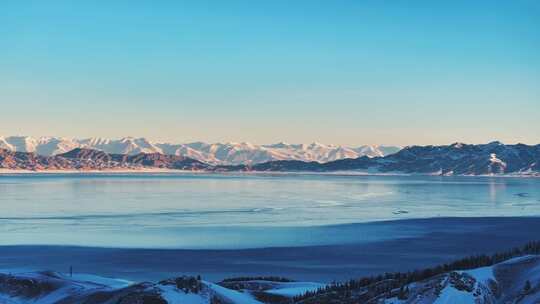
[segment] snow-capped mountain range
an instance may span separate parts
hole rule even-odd
[[[157,153],[188,157],[212,165],[230,165],[253,164],[279,160],[296,160],[308,162],[313,161],[322,163],[349,158],[357,158],[362,156],[373,157],[381,157],[398,152],[401,148],[397,146],[385,146],[367,145],[356,147],[347,147],[317,143],[307,144],[295,144],[281,143],[265,145],[257,145],[249,143],[206,143],[202,142],[184,143],[159,143],[150,141],[144,138],[138,138],[128,137],[120,139],[93,138],[83,139],[73,139],[58,137],[43,137],[37,138],[26,136],[10,136],[4,137],[0,136],[0,149],[21,152],[34,152],[39,155],[50,156],[65,153],[76,148],[83,148],[99,150],[112,154],[118,154],[135,155],[141,153]]]
[[[260,162],[265,158],[256,158],[256,154],[266,150],[231,148],[225,149],[223,156],[219,150],[211,150],[214,161],[200,160],[201,156],[179,152],[170,154],[154,144],[160,151],[152,153],[131,149],[129,154],[104,152],[103,147],[112,147],[95,140],[92,145],[98,148],[75,148],[67,152],[50,156],[41,155],[35,152],[13,151],[13,148],[0,148],[0,169],[41,171],[54,170],[77,170],[81,171],[104,170],[177,170],[219,172],[335,172],[345,171],[360,174],[416,174],[439,175],[514,175],[536,177],[540,176],[540,145],[527,145],[523,144],[507,145],[497,142],[476,145],[457,143],[441,146],[414,146],[406,147],[395,153],[383,156],[348,158],[324,162],[289,159]],[[314,144],[303,150],[305,158],[314,150]],[[284,156],[291,158],[296,157],[292,152]],[[233,163],[232,165],[222,165],[223,161]]]

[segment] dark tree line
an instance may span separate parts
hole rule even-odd
[[[275,276],[263,276],[249,277],[245,276],[247,277],[243,277],[227,278],[222,280],[222,282],[232,282],[251,281],[262,280],[262,281],[283,282],[294,282],[294,280],[287,279],[287,278]]]
[[[499,263],[512,258],[530,254],[535,255],[540,254],[540,241],[534,241],[528,243],[521,247],[489,255],[477,255],[471,256],[449,263],[442,264],[434,267],[406,272],[387,273],[379,275],[350,280],[345,282],[339,283],[334,282],[313,292],[307,292],[300,296],[294,297],[294,302],[311,303],[350,303],[355,303],[359,300],[366,301],[380,295],[388,294],[397,289],[399,290],[397,296],[401,298],[406,298],[408,293],[408,284],[424,280],[434,276],[453,271],[470,269],[489,266]],[[355,300],[350,299],[353,293],[356,293]]]

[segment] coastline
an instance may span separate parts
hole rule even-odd
[[[10,175],[25,174],[29,175],[38,174],[52,174],[50,175],[59,174],[110,174],[151,173],[179,173],[179,174],[204,172],[199,171],[183,170],[172,169],[154,168],[141,168],[139,169],[125,169],[89,170],[35,170],[15,169],[17,170],[9,169],[0,169],[0,175]]]
[[[4,175],[81,175],[89,174],[100,175],[131,174],[197,174],[220,175],[271,175],[275,176],[284,175],[314,175],[337,176],[422,176],[445,177],[479,177],[502,178],[540,178],[540,173],[532,173],[523,174],[515,173],[507,174],[475,175],[442,175],[434,173],[409,173],[391,172],[385,173],[353,170],[329,171],[322,172],[316,171],[223,171],[201,170],[187,170],[145,167],[144,168],[122,169],[88,170],[37,170],[15,169],[4,169],[0,168],[0,177]]]

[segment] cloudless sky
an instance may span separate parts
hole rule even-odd
[[[386,1],[382,0],[288,1],[32,1],[6,0],[0,3],[0,135],[50,135],[72,137],[110,137],[139,136],[161,141],[245,141],[260,143],[284,141],[296,143],[315,141],[347,145],[374,144],[444,144],[454,142],[484,143],[491,141],[540,143],[540,2],[535,0],[479,1]]]

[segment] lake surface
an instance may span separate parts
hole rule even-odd
[[[0,245],[27,245],[32,244],[151,248],[254,248],[284,246],[304,246],[342,244],[414,236],[427,232],[411,224],[404,228],[397,225],[365,225],[361,233],[343,224],[419,218],[449,217],[520,216],[540,216],[540,179],[532,178],[446,177],[416,176],[351,176],[304,174],[182,174],[63,174],[0,175]]]
[[[182,249],[116,248],[36,245],[0,246],[0,270],[4,272],[17,272],[49,270],[67,273],[72,267],[76,273],[88,273],[108,277],[122,278],[134,281],[157,281],[181,275],[201,275],[206,279],[216,282],[225,278],[241,276],[280,276],[302,281],[325,282],[340,281],[388,272],[409,271],[451,262],[466,256],[503,252],[515,247],[520,247],[533,240],[539,241],[540,217],[488,217],[446,218],[438,217],[427,219],[415,219],[316,227],[286,228],[278,233],[280,244],[296,235],[300,241],[288,247],[253,248],[245,249]],[[255,236],[243,229],[241,233],[244,237],[268,241],[268,235],[277,227],[266,227]],[[336,241],[331,245],[306,245],[304,240],[310,238],[319,242]],[[199,232],[199,238],[210,234],[206,232]],[[416,234],[404,236],[404,232]],[[365,242],[365,236],[369,236],[370,240]],[[179,235],[184,236],[183,230]]]

